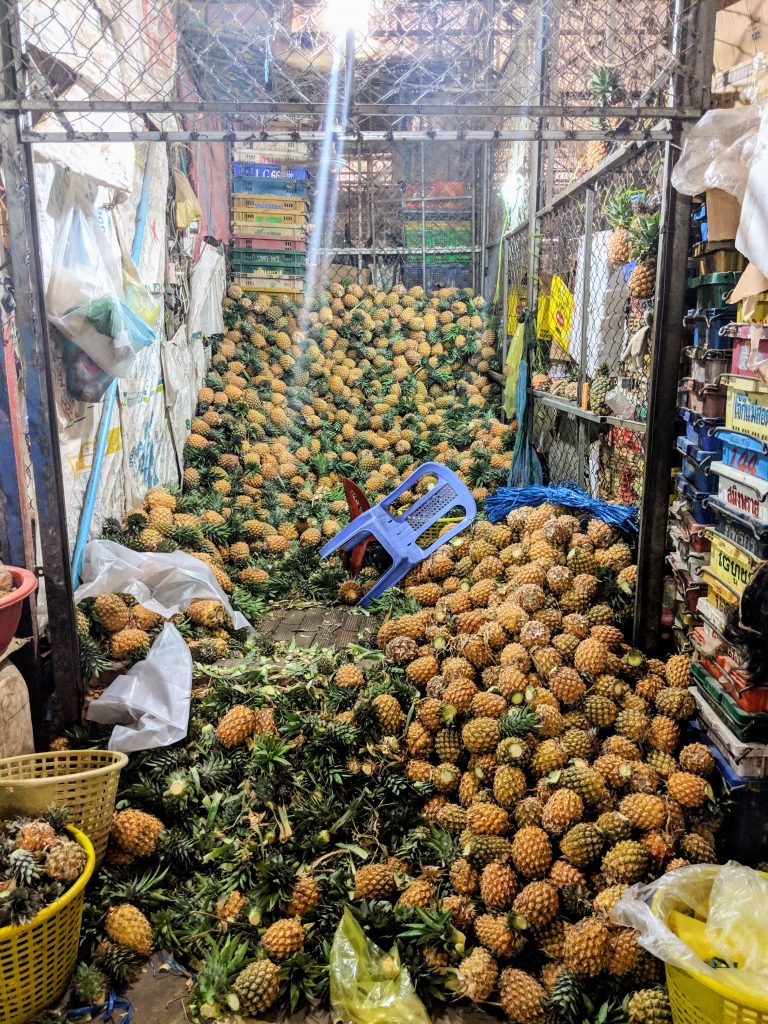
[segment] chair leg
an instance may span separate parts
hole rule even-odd
[[[367,607],[371,601],[399,582],[407,573],[411,567],[411,563],[406,560],[402,560],[392,565],[380,578],[371,590],[358,602],[360,607]]]
[[[342,547],[348,550],[370,535],[370,521],[365,522],[365,512],[363,515],[357,518],[341,529],[320,551],[320,557],[325,558],[335,551]]]

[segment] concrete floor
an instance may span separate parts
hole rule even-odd
[[[315,644],[320,647],[341,649],[352,643],[366,641],[357,639],[362,634],[372,635],[379,622],[377,618],[354,613],[342,606],[313,605],[305,608],[288,608],[270,613],[259,622],[259,632],[278,642],[288,643],[293,639],[298,647],[306,648]]]

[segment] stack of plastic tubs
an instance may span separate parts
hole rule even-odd
[[[422,218],[422,203],[420,197],[404,200],[402,210],[405,249],[410,250],[405,256],[404,283],[408,288],[420,284],[427,289],[443,287],[469,287],[471,283],[471,251],[473,244],[471,210],[471,199],[463,198],[440,197],[433,195],[426,199]],[[453,183],[437,183],[432,193],[451,190],[437,187]],[[427,276],[422,281],[424,268]]]
[[[306,265],[306,238],[309,216],[307,195],[309,171],[299,163],[309,158],[309,147],[302,143],[271,144],[233,147],[232,182],[232,202],[233,234],[231,254],[231,268],[234,282],[247,291],[285,297],[298,301],[302,295]]]

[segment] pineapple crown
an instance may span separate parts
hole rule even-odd
[[[588,84],[590,90],[601,107],[608,106],[616,97],[620,84],[618,74],[615,69],[603,65],[589,75]]]
[[[634,219],[629,229],[629,244],[631,257],[640,261],[651,261],[657,256],[660,231],[660,211],[652,214],[639,216]]]
[[[607,221],[614,229],[630,227],[635,211],[635,206],[633,197],[636,193],[633,187],[625,190],[617,190],[609,192],[605,202],[604,211]]]

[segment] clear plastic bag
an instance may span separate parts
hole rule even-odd
[[[396,947],[388,954],[368,939],[350,909],[346,908],[335,934],[330,957],[330,998],[333,1021],[345,1024],[430,1024],[429,1015],[416,993],[408,971],[401,963]]]
[[[95,540],[85,546],[81,574],[82,582],[75,594],[75,602],[104,593],[124,592],[130,594],[147,608],[167,618],[184,611],[194,598],[208,598],[221,601],[236,628],[254,628],[242,614],[234,610],[209,567],[194,557],[182,552],[163,553],[155,552],[138,552],[111,541]]]
[[[49,320],[67,338],[79,347],[104,371],[118,377],[128,375],[139,350],[154,341],[154,330],[125,303],[121,269],[110,250],[91,203],[76,176],[72,176],[64,213],[56,224],[56,240],[50,277],[46,293],[46,307]]]
[[[734,862],[728,862],[720,870],[712,886],[706,930],[710,942],[720,956],[762,976],[764,986],[768,980],[768,880],[757,871]]]
[[[686,133],[681,156],[672,173],[672,185],[680,192],[687,195],[696,195],[706,190],[719,188],[743,202],[752,163],[761,152],[763,144],[759,138],[759,126],[768,104],[764,101],[754,105],[709,111]]]
[[[721,872],[742,867],[730,861],[727,865],[701,864],[682,867],[648,884],[638,884],[630,887],[613,909],[610,919],[617,924],[637,930],[639,944],[663,962],[723,984],[727,983],[734,991],[752,994],[765,988],[765,976],[748,968],[731,969],[726,950],[722,950],[712,940],[707,921],[715,904],[711,900]],[[727,934],[738,931],[736,920],[728,920]]]
[[[88,706],[87,719],[102,724],[116,724],[109,741],[108,749],[129,752],[167,746],[186,738],[190,711],[193,670],[191,653],[179,631],[171,623],[166,623],[144,660],[133,665],[130,670],[113,681],[100,696]]]

